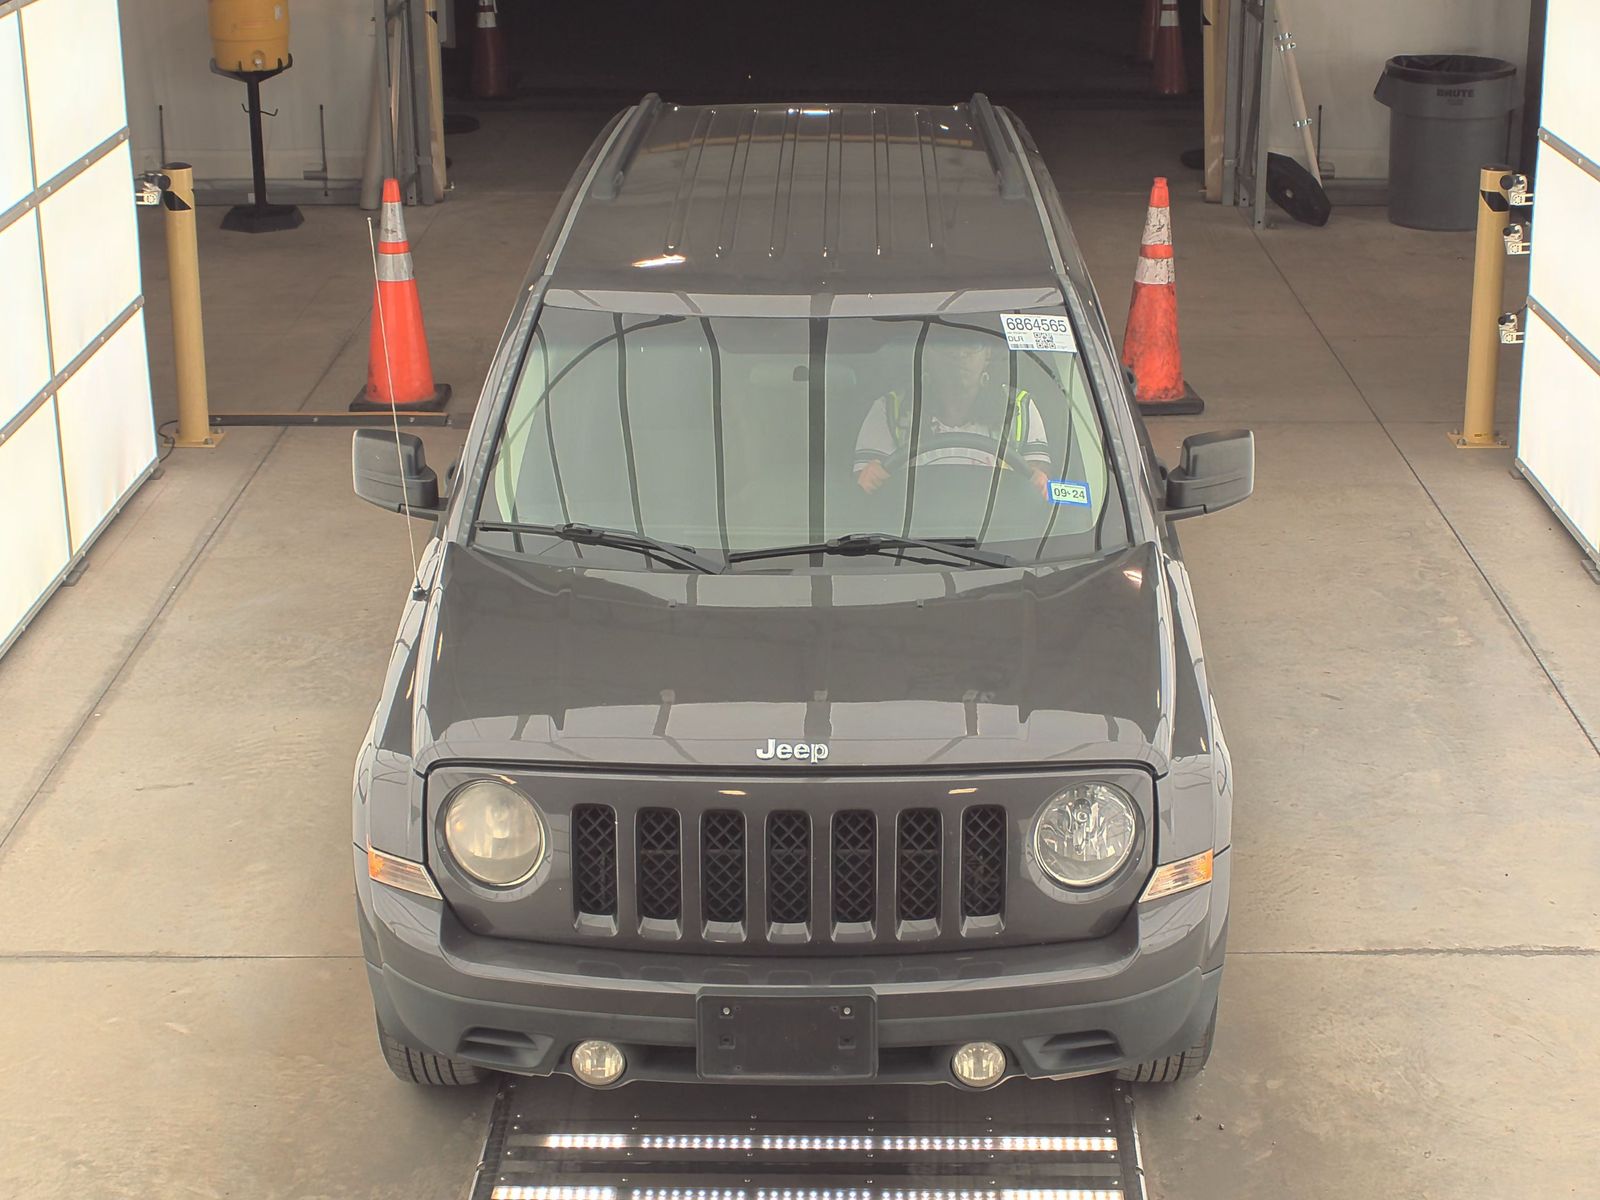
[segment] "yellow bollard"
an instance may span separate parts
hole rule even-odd
[[[192,166],[173,162],[162,169],[168,181],[164,190],[165,229],[177,388],[178,426],[174,445],[186,448],[212,448],[222,439],[222,432],[211,427],[208,403]]]
[[[1447,435],[1458,448],[1495,448],[1508,444],[1493,429],[1500,350],[1499,322],[1502,315],[1506,249],[1504,237],[1510,206],[1505,181],[1511,170],[1505,166],[1488,166],[1481,168],[1474,279],[1469,332],[1468,371],[1462,430]]]

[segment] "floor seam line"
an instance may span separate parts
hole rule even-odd
[[[1355,378],[1347,363],[1311,313],[1304,300],[1258,231],[1252,230],[1254,238],[1271,264],[1369,412],[1463,552],[1580,732],[1589,744],[1594,755],[1600,758],[1600,738],[1585,721],[1537,648],[1524,625],[1512,611],[1508,602],[1404,450]]]
[[[1600,957],[1600,948],[1576,946],[1502,946],[1498,947],[1413,947],[1273,949],[1266,950],[1228,949],[1227,957],[1260,956],[1389,957],[1552,957],[1593,958]]]
[[[266,464],[282,443],[290,429],[286,427],[279,430],[233,496],[220,513],[147,621],[141,628],[127,652],[116,665],[102,689],[97,692],[33,791],[19,807],[15,816],[0,835],[0,864],[14,835],[57,774],[106,698],[124,676],[132,662],[146,644],[153,629],[177,598],[213,545],[215,540]],[[324,382],[360,330],[362,322],[356,322],[331,355],[327,365],[307,391],[297,410],[303,412],[311,397]]]

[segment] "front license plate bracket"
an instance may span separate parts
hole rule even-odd
[[[871,1079],[877,1072],[876,1017],[875,998],[870,995],[834,995],[791,997],[701,995],[697,1002],[699,1076],[705,1079],[755,1081],[789,1080],[837,1081]]]

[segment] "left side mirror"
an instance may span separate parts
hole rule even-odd
[[[1253,491],[1254,457],[1253,433],[1248,429],[1195,435],[1184,440],[1180,465],[1167,474],[1165,516],[1170,520],[1218,511],[1246,500]]]
[[[359,497],[389,511],[405,512],[408,508],[413,517],[436,518],[444,511],[435,473],[426,463],[422,441],[417,435],[373,428],[356,430],[352,444],[352,470],[354,489]]]

